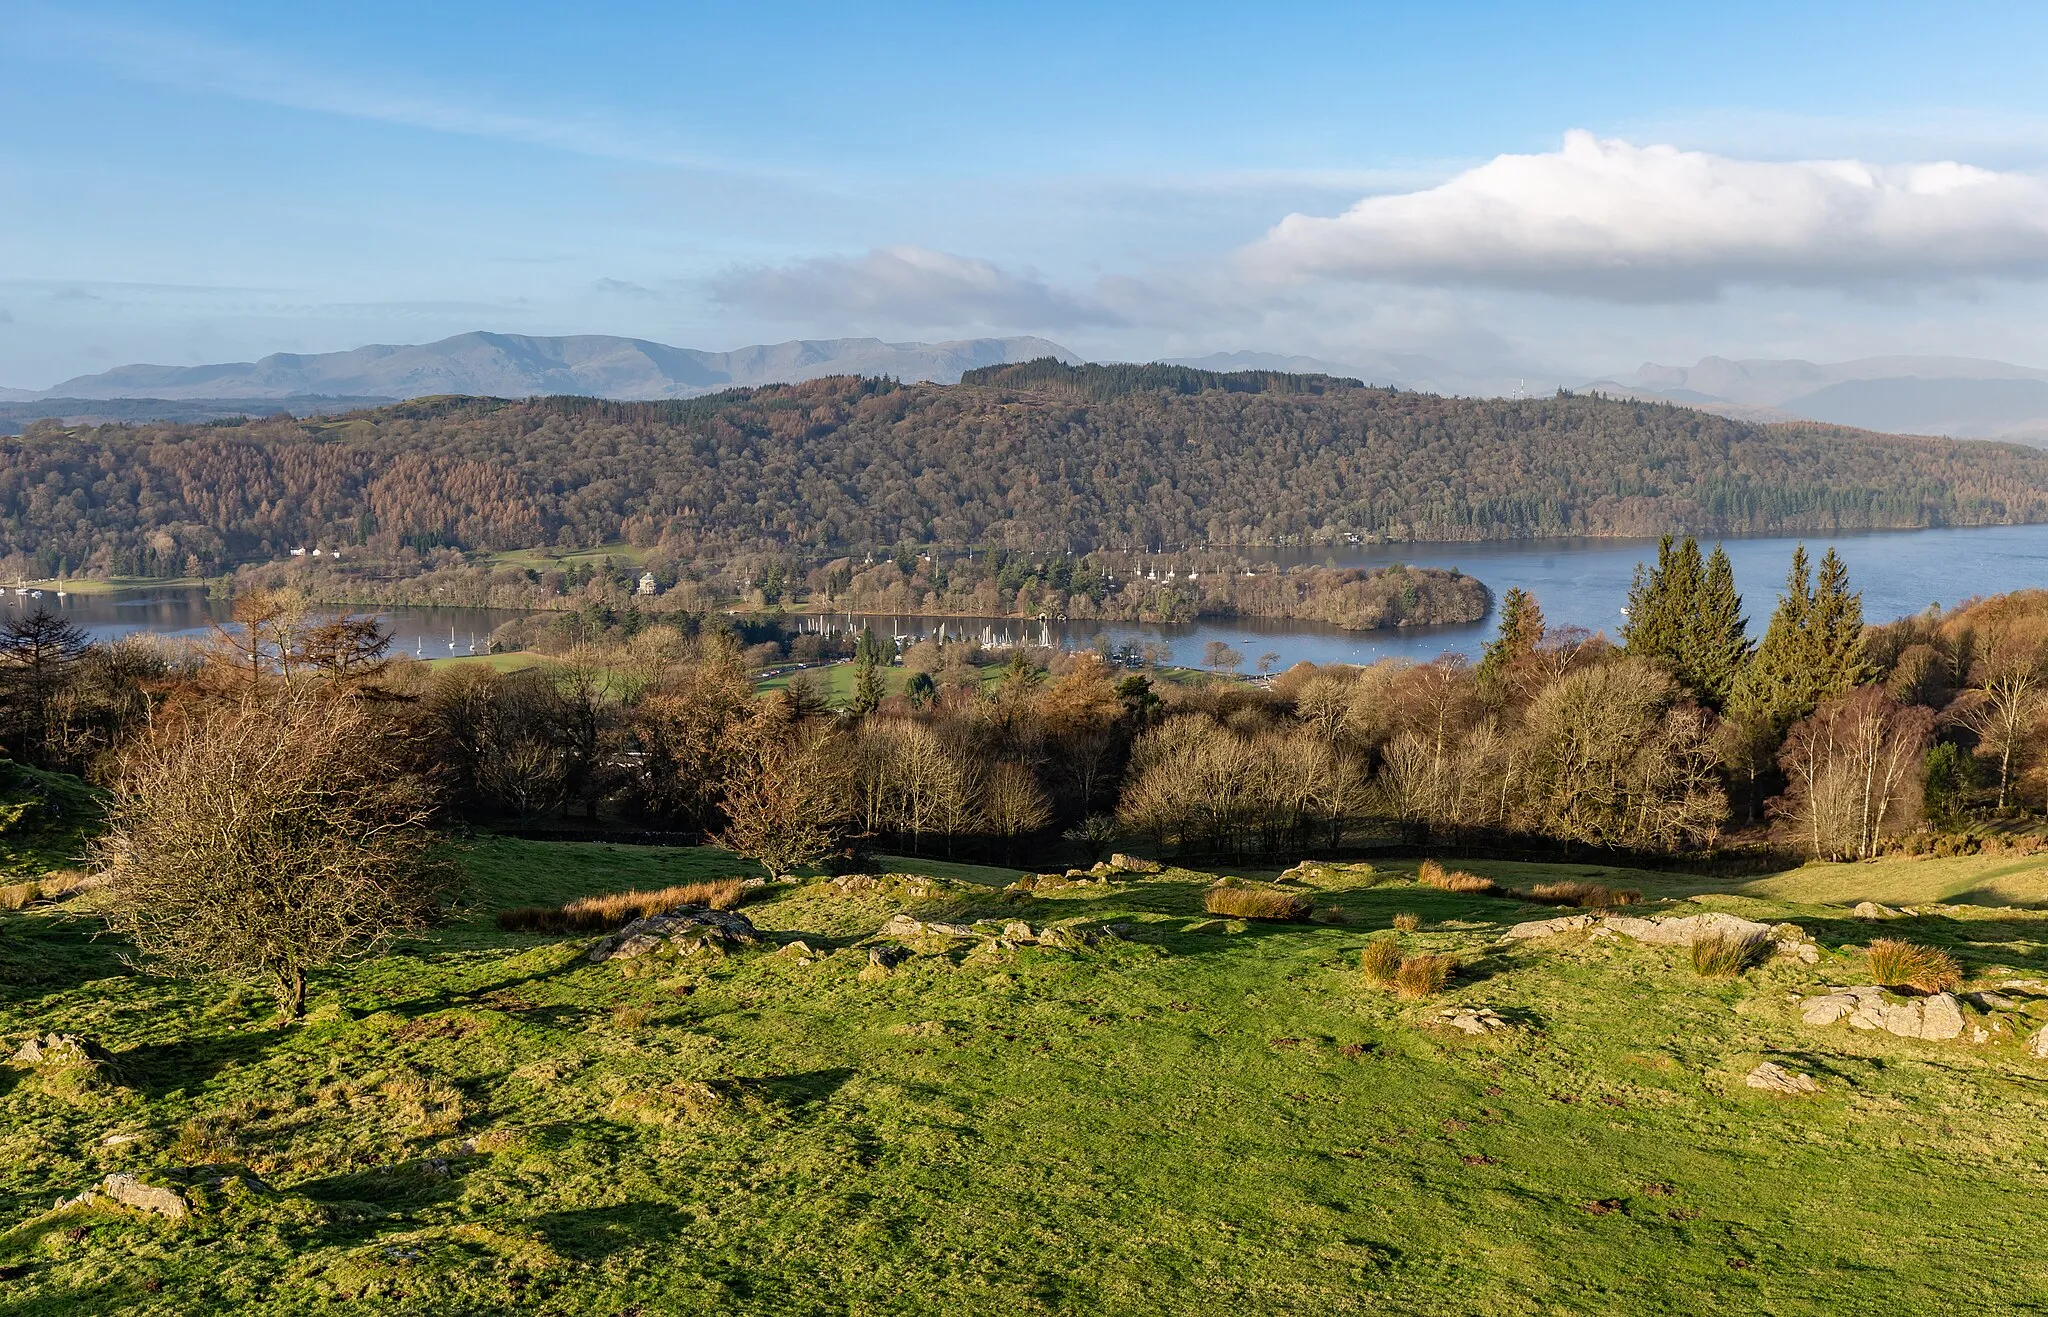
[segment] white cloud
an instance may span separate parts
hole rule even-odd
[[[851,258],[828,257],[807,259],[780,266],[743,267],[711,280],[710,291],[715,301],[776,318],[812,322],[824,315],[852,316],[903,326],[943,326],[969,324],[1012,329],[1054,329],[1123,323],[1124,317],[1095,300],[1055,288],[1034,273],[1014,274],[984,260],[911,246],[891,246]]]
[[[1829,287],[1940,282],[1983,276],[2048,276],[2048,186],[2031,174],[1990,171],[1952,162],[1886,167],[1849,160],[1782,162],[1742,160],[1662,146],[1642,147],[1573,131],[1557,153],[1501,156],[1426,190],[1365,198],[1334,219],[1292,214],[1240,255],[1249,273],[1293,282],[1329,278],[1515,288],[1626,301],[1707,298],[1734,284]]]

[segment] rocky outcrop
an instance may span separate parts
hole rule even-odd
[[[1939,1041],[1962,1038],[1967,1024],[1958,998],[1946,992],[1922,998],[1897,998],[1878,987],[1866,985],[1833,990],[1826,994],[1806,998],[1800,1003],[1801,1021],[1812,1027],[1825,1027],[1845,1020],[1851,1028],[1871,1031],[1882,1030],[1900,1037]]]
[[[32,1038],[22,1044],[10,1058],[13,1064],[38,1068],[98,1068],[106,1064],[108,1058],[104,1050],[78,1036],[53,1032],[38,1038]]]
[[[1875,921],[1891,920],[1904,917],[1904,912],[1867,900],[1858,903],[1851,911],[1852,916],[1859,919]]]
[[[1474,1005],[1459,1005],[1444,1008],[1431,1017],[1430,1023],[1449,1028],[1474,1036],[1512,1028],[1511,1023],[1489,1007]]]
[[[78,1207],[117,1207],[180,1221],[190,1214],[190,1205],[185,1197],[174,1189],[149,1185],[126,1173],[112,1173],[98,1184],[69,1199],[60,1199],[56,1205],[57,1210]]]
[[[1589,929],[1597,922],[1595,916],[1582,914],[1520,923],[1513,926],[1502,935],[1502,941],[1521,941],[1552,936],[1562,933]]]
[[[588,956],[593,963],[661,954],[685,955],[724,954],[728,949],[757,945],[763,940],[748,918],[734,912],[687,906],[634,920],[596,944]]]
[[[1776,1095],[1797,1096],[1818,1092],[1820,1086],[1811,1076],[1788,1070],[1774,1062],[1765,1062],[1758,1065],[1746,1074],[1744,1082],[1748,1087]]]
[[[1687,947],[1716,938],[1741,943],[1756,943],[1770,939],[1774,931],[1771,926],[1723,912],[1710,912],[1697,915],[1641,918],[1623,916],[1607,916],[1602,922],[1602,927],[1612,932],[1647,944]]]
[[[1163,866],[1157,861],[1119,853],[1111,855],[1108,861],[1109,866],[1119,871],[1135,873],[1156,873],[1161,871]]]

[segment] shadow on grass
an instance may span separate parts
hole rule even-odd
[[[578,1262],[596,1262],[622,1250],[644,1243],[666,1241],[681,1235],[690,1225],[682,1213],[671,1205],[647,1202],[631,1202],[622,1204],[551,1212],[527,1219],[527,1225],[539,1232],[551,1249]]]
[[[835,1096],[858,1071],[848,1067],[829,1067],[816,1070],[732,1081],[739,1089],[788,1115],[799,1119],[815,1114],[816,1110]]]
[[[0,1004],[17,1004],[98,980],[130,973],[122,958],[126,940],[106,935],[99,920],[65,914],[35,913],[0,913]]]
[[[141,1045],[113,1054],[113,1063],[123,1083],[154,1099],[175,1091],[201,1085],[229,1066],[244,1067],[256,1062],[288,1037],[288,1026],[274,1025],[266,1029],[182,1039],[174,1042]]]

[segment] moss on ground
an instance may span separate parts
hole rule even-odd
[[[1598,874],[1681,907],[1800,921],[1825,950],[1816,967],[1780,960],[1733,981],[1700,979],[1683,951],[1572,937],[1500,945],[1505,925],[1556,911],[1415,886],[1409,870],[1324,872],[1315,900],[1346,923],[1212,922],[1200,908],[1211,875],[1180,869],[1039,895],[1004,892],[1005,872],[946,867],[938,881],[843,895],[824,883],[769,888],[743,910],[778,943],[801,938],[814,953],[591,965],[582,940],[498,933],[494,909],[745,870],[719,852],[491,841],[471,849],[475,904],[447,930],[315,983],[312,1019],[280,1029],[263,998],[228,984],[137,977],[75,902],[0,915],[5,940],[32,949],[33,974],[0,958],[0,1023],[11,1042],[48,1029],[82,1034],[112,1053],[102,1073],[0,1072],[0,1313],[629,1312],[1744,1313],[2037,1310],[2048,1297],[2048,1264],[2029,1246],[2044,1180],[2048,1067],[2012,1040],[1977,1048],[1799,1025],[1794,1000],[1823,982],[1857,982],[1870,926],[1796,892],[1683,899],[1711,886],[1666,875]],[[2048,976],[2048,922],[2028,911],[1982,907],[1886,923],[1883,931],[1949,948],[1972,977]],[[869,940],[899,910],[927,919],[1002,919],[1127,935],[978,953],[938,941],[885,975],[869,972]],[[1438,1000],[1406,1003],[1361,981],[1357,952],[1374,935],[1463,958],[1466,968]],[[182,1178],[202,1208],[184,1223],[51,1203],[116,1170]],[[1818,1097],[1776,1100],[1745,1088],[1741,1076],[1767,1058],[1820,1079]],[[1426,1026],[1451,1002],[1490,1005],[1517,1027],[1476,1039]],[[1461,863],[1516,884],[1589,875],[1586,867]],[[1417,932],[1388,932],[1403,911],[1421,916]]]

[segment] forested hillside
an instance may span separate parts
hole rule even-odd
[[[327,419],[66,428],[46,422],[0,444],[0,554],[46,572],[182,575],[275,556],[302,545],[491,549],[622,540],[689,553],[768,549],[823,553],[911,544],[1051,550],[1302,542],[1356,535],[1402,541],[1695,532],[1711,534],[2015,522],[2048,519],[2048,453],[2019,446],[1884,436],[1820,425],[1756,426],[1671,406],[1570,395],[1534,400],[1468,400],[1369,388],[1326,377],[1039,363],[974,372],[957,387],[840,377],[661,404],[580,399],[429,399]]]

